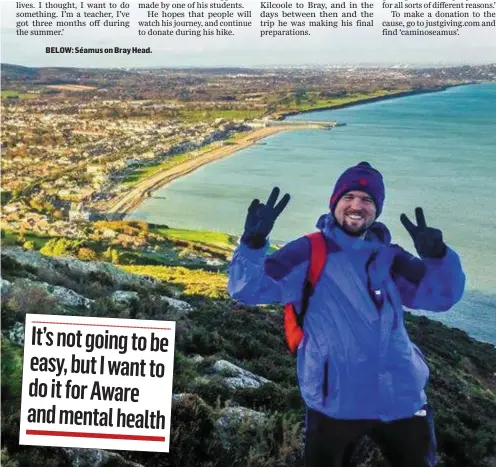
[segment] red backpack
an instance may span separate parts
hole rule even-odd
[[[309,299],[325,265],[327,257],[327,253],[326,242],[321,232],[315,232],[305,236],[310,240],[310,262],[308,270],[307,279],[303,291],[301,312],[297,315],[293,302],[284,306],[284,324],[286,339],[289,349],[294,356],[303,337],[303,324],[305,315],[307,311]]]

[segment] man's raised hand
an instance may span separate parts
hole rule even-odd
[[[421,257],[434,258],[443,258],[446,252],[446,246],[444,242],[443,243],[442,232],[438,229],[427,227],[422,207],[416,207],[415,212],[417,225],[413,224],[405,214],[401,214],[400,219],[403,225],[409,233],[412,238],[417,251]]]
[[[286,207],[290,199],[290,195],[286,193],[278,203],[277,202],[280,192],[279,187],[274,187],[265,205],[255,198],[248,208],[248,212],[245,224],[245,230],[243,235],[240,240],[252,248],[260,248],[265,245],[266,239],[272,229],[277,218]]]

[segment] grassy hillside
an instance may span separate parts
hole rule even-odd
[[[302,465],[303,427],[304,411],[296,381],[294,358],[288,353],[284,340],[281,306],[251,307],[234,302],[226,294],[226,264],[235,243],[228,235],[213,233],[205,234],[150,225],[106,224],[105,228],[146,230],[149,235],[160,235],[161,251],[148,253],[158,262],[160,258],[171,262],[149,264],[150,259],[131,249],[136,264],[119,264],[91,273],[84,273],[84,263],[74,259],[76,267],[69,269],[62,267],[56,257],[44,256],[48,263],[38,260],[23,265],[10,246],[2,250],[2,278],[10,282],[9,291],[2,284],[2,466],[126,466],[130,460],[142,466],[213,467],[274,467]],[[177,396],[172,405],[171,454],[124,451],[100,463],[79,457],[62,449],[18,446],[20,395],[23,349],[11,335],[16,323],[23,322],[25,313],[62,313],[142,319],[171,319],[177,321],[174,382],[173,391]],[[476,341],[463,332],[423,317],[416,317],[406,313],[408,331],[425,355],[432,370],[427,396],[434,407],[441,466],[488,467],[496,463],[496,377],[496,351],[493,346]],[[227,374],[217,373],[212,369],[218,360],[226,360],[270,381],[258,387],[233,388],[227,382]],[[54,304],[53,296],[34,288],[37,281],[65,287],[93,300],[89,309]],[[219,421],[231,407],[251,409],[264,416],[259,423],[242,422],[226,432],[219,429]],[[378,467],[387,465],[374,445],[365,437],[355,454],[356,466]],[[166,295],[185,301],[192,307],[189,312],[179,312],[157,297]],[[135,291],[138,298],[125,303],[117,303],[110,298],[116,290]],[[193,261],[184,250],[205,258]],[[214,268],[205,262],[214,257],[219,263]],[[124,285],[120,276],[123,271],[130,272]],[[105,252],[108,246],[105,242],[100,249]],[[176,255],[165,255],[166,248]]]

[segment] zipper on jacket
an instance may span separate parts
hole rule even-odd
[[[370,277],[369,272],[369,268],[371,263],[375,259],[378,254],[378,251],[374,250],[371,255],[367,261],[365,266],[367,279],[367,288],[370,296],[378,311],[380,312],[384,302],[384,298],[381,290],[372,290]]]

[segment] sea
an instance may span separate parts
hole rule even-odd
[[[282,193],[291,193],[291,201],[279,218],[271,235],[271,241],[281,244],[312,231],[319,216],[328,211],[328,201],[337,177],[348,167],[366,160],[383,173],[386,189],[386,201],[380,219],[390,230],[394,241],[415,254],[412,240],[400,221],[401,212],[407,214],[411,220],[415,220],[414,208],[420,205],[424,210],[427,225],[442,230],[445,242],[459,254],[466,274],[466,291],[461,301],[448,312],[416,312],[463,330],[476,339],[496,345],[496,84],[488,83],[448,88],[443,91],[402,97],[333,110],[318,111],[289,117],[289,120],[337,121],[346,125],[328,129],[300,129],[281,132],[229,157],[210,164],[160,189],[136,209],[129,217],[180,228],[220,231],[241,236],[248,206],[253,198],[266,200],[273,186],[279,186]]]

